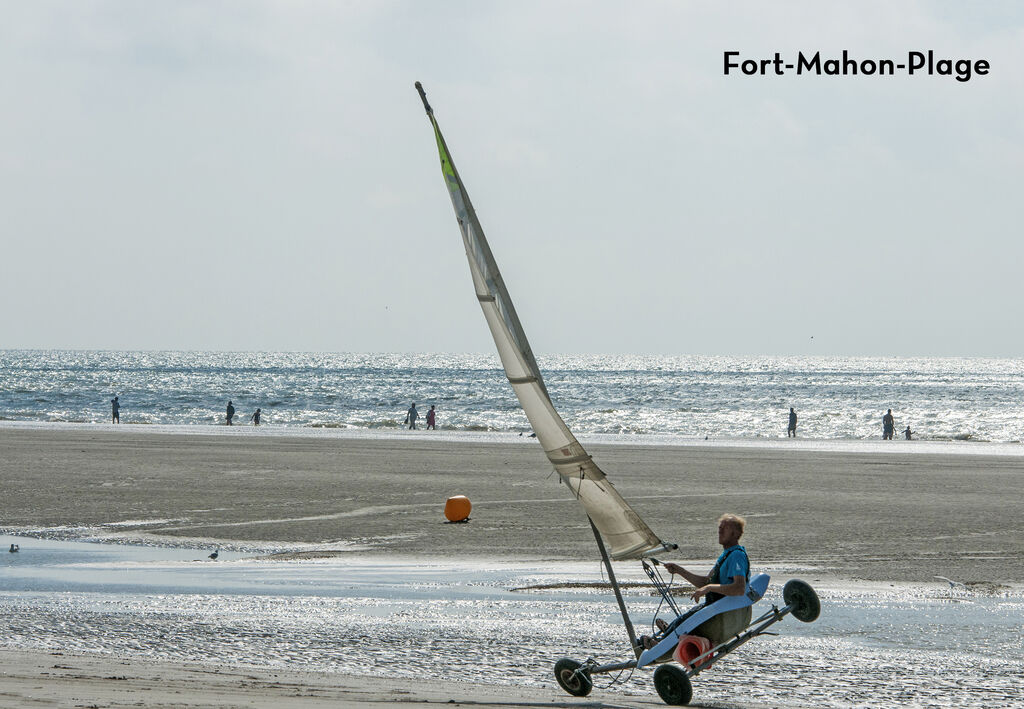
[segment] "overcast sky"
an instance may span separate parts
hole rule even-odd
[[[412,83],[422,80],[536,353],[1020,355],[1024,352],[1021,199],[1024,136],[1024,6],[1015,2],[475,2],[46,2],[3,2],[0,29],[0,283],[0,348],[48,348],[490,352],[493,346],[476,301],[431,131]],[[847,48],[853,57],[905,60],[910,50],[990,62],[990,73],[965,83],[939,76],[724,76],[723,51],[794,61],[798,51],[834,58]]]

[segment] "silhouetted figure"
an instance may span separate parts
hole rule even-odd
[[[793,407],[790,408],[787,433],[787,437],[796,437],[797,415]]]
[[[906,440],[912,440],[912,437],[913,433],[911,430],[910,426],[908,425],[906,429],[903,432]]]
[[[219,547],[207,557],[212,560],[216,560],[218,558],[219,554]]]
[[[250,419],[254,423],[255,427],[260,425],[261,412],[261,408],[257,408],[255,412],[252,415]]]
[[[416,405],[414,401],[407,413],[406,422],[409,426],[409,429],[416,429],[416,420],[419,416]]]
[[[21,550],[20,549],[19,545],[11,543],[9,550],[10,553],[17,553]]]
[[[426,416],[426,428],[436,430],[436,417],[435,406],[432,404]]]
[[[895,426],[894,419],[890,408],[888,409],[882,420],[883,424],[883,440],[892,440]]]
[[[112,412],[112,423],[119,423],[119,411],[120,407],[118,395],[111,400]]]
[[[226,425],[233,425],[232,420],[235,414],[235,409],[231,401],[229,400],[226,410]]]

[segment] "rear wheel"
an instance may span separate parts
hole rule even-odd
[[[692,697],[692,685],[686,673],[676,666],[666,664],[657,668],[654,673],[654,684],[659,695],[666,704],[673,705],[688,705]]]
[[[571,695],[580,697],[587,696],[593,688],[593,684],[588,674],[584,671],[576,671],[582,667],[582,663],[564,657],[555,663],[554,672],[556,680],[561,688]]]
[[[792,579],[785,584],[783,591],[783,598],[785,603],[792,607],[792,615],[801,622],[811,622],[817,619],[820,613],[820,602],[816,593],[810,585],[798,579]]]

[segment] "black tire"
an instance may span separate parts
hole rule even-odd
[[[586,696],[592,691],[593,684],[587,672],[576,672],[583,664],[572,659],[564,658],[556,662],[554,668],[555,677],[560,687],[570,695],[581,697]]]
[[[820,616],[820,602],[816,593],[810,585],[798,579],[792,579],[785,584],[783,591],[783,598],[786,605],[792,606],[792,614],[797,620],[807,623],[812,622]]]
[[[692,685],[686,673],[674,665],[665,664],[658,667],[654,673],[654,683],[658,694],[666,704],[685,706],[692,700]]]

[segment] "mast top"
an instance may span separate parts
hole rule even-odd
[[[421,83],[418,81],[415,82],[415,87],[419,93],[421,99],[423,103],[425,110],[428,115],[433,115],[432,109],[427,100],[426,95]]]

